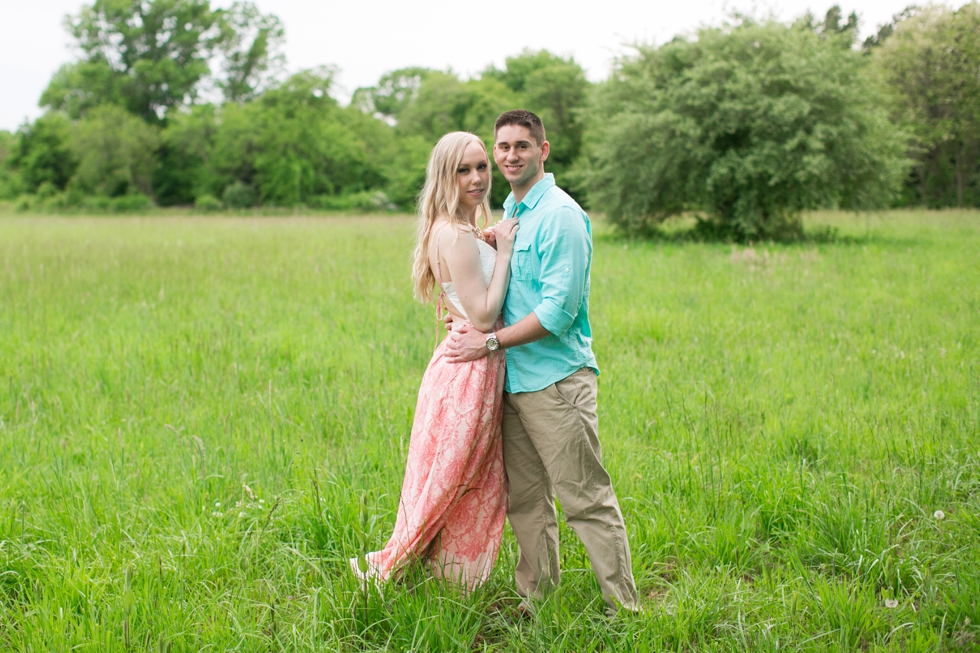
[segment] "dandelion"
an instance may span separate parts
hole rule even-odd
[[[217,508],[221,506],[221,505],[220,501],[216,501],[214,504],[215,507]]]
[[[945,514],[942,510],[936,510],[933,515],[935,519],[940,520],[941,520],[945,519],[946,515]]]
[[[895,599],[886,599],[884,602],[885,607],[890,609],[894,609],[898,607],[899,602]]]

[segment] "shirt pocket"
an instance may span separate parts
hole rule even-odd
[[[514,249],[511,274],[512,278],[520,280],[530,280],[534,278],[532,257],[530,249],[531,247],[531,242],[515,242]]]

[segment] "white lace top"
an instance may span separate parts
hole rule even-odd
[[[488,244],[481,240],[477,241],[485,281],[488,285],[492,277],[495,266],[496,258],[496,250]],[[469,319],[468,316],[462,306],[452,281],[442,283],[443,291],[448,299],[464,318]]]

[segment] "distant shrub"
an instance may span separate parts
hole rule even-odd
[[[329,196],[323,195],[312,198],[310,207],[330,211],[357,212],[361,213],[370,212],[383,212],[394,211],[398,209],[397,205],[389,200],[386,194],[381,191],[363,191],[339,196]]]
[[[154,204],[152,200],[145,195],[137,193],[133,193],[122,196],[110,198],[109,205],[109,211],[115,213],[134,213],[143,212],[153,208]]]
[[[0,168],[0,199],[14,199],[22,192],[22,185],[15,171],[7,171]]]
[[[59,188],[49,181],[45,181],[40,183],[34,194],[37,199],[43,201],[60,193]]]
[[[246,209],[254,207],[257,203],[258,197],[254,188],[240,181],[236,181],[225,188],[222,198],[225,206],[232,209]]]
[[[122,214],[127,213],[141,213],[155,206],[150,198],[142,194],[135,193],[115,197],[97,196],[83,196],[77,206],[82,212]]]
[[[67,192],[58,192],[43,197],[39,194],[36,196],[38,200],[36,204],[37,208],[45,212],[68,212],[75,208],[77,204],[72,202],[72,199]]]
[[[35,195],[21,195],[13,202],[13,209],[22,212],[114,214],[139,213],[144,212],[154,207],[154,202],[147,196],[135,193],[114,197],[98,195],[82,195],[75,189],[60,191],[53,187],[48,188],[42,183]]]
[[[83,204],[85,197],[71,184],[64,190],[60,190],[49,182],[44,182],[38,188],[32,203],[32,210],[50,213],[76,212]]]
[[[25,194],[20,195],[14,200],[13,205],[14,209],[19,212],[29,212],[35,209],[36,198],[33,195]]]
[[[196,198],[195,203],[195,208],[203,212],[212,212],[221,210],[223,206],[220,200],[210,194],[204,194]]]

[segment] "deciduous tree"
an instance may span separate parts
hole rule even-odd
[[[430,75],[439,71],[416,66],[392,71],[383,75],[376,86],[360,88],[354,94],[351,104],[370,115],[376,115],[393,124],[396,123],[403,110],[415,101],[422,83]]]
[[[17,137],[7,130],[0,130],[0,199],[11,199],[20,193],[22,188],[18,172],[12,163],[11,159],[17,144]]]
[[[820,29],[805,21],[789,26],[775,22],[757,23],[746,19],[728,27],[699,29],[695,39],[676,39],[660,47],[639,47],[635,56],[623,58],[601,90],[592,111],[595,125],[589,139],[591,197],[617,223],[632,232],[651,230],[668,218],[691,210],[700,216],[701,226],[739,240],[799,233],[801,210],[829,206],[860,208],[887,205],[905,170],[904,135],[887,120],[888,91],[870,74],[867,59],[851,47],[854,38]]]
[[[277,17],[261,14],[252,3],[237,2],[226,10],[213,10],[208,0],[96,0],[65,22],[80,51],[80,60],[64,65],[55,75],[39,101],[42,106],[64,111],[74,118],[79,118],[92,108],[106,104],[118,105],[149,122],[161,122],[170,109],[195,102],[208,85],[217,86],[229,101],[245,101],[269,85],[281,69],[283,31]],[[212,76],[212,66],[220,68],[220,72]]]
[[[71,184],[84,193],[114,197],[138,192],[152,199],[156,196],[151,185],[155,162],[154,154],[159,143],[158,129],[148,124],[117,106],[106,105],[94,109],[74,127],[72,147],[79,163]]]
[[[187,110],[173,112],[161,134],[153,178],[153,185],[157,201],[160,205],[191,204],[197,197],[206,193],[215,194],[212,160],[215,138],[218,128],[218,108],[211,104],[195,105]],[[219,188],[239,178],[234,175]]]
[[[972,2],[957,10],[935,5],[907,12],[880,46],[873,49],[873,57],[880,66],[888,83],[897,90],[900,100],[896,116],[914,136],[917,181],[919,200],[933,206],[980,204],[980,189],[971,187],[980,180],[978,161],[980,154],[980,3]]]
[[[45,182],[62,191],[74,174],[78,164],[77,158],[71,145],[72,139],[72,124],[63,114],[49,113],[40,117],[31,124],[26,124],[18,130],[16,140],[8,163],[17,170],[25,192],[34,193]]]
[[[222,73],[217,75],[216,84],[223,93],[225,101],[242,103],[254,99],[264,91],[276,85],[284,74],[285,56],[282,49],[284,44],[284,30],[278,18],[273,15],[260,13],[256,6],[249,2],[235,2],[230,8],[219,12],[220,36],[217,41],[218,64]]]
[[[571,57],[563,58],[544,50],[536,51],[526,50],[519,55],[505,59],[505,69],[487,68],[482,77],[501,81],[515,94],[513,100],[517,105],[508,108],[524,108],[538,114],[544,122],[551,147],[547,168],[560,175],[569,169],[580,154],[584,130],[584,118],[582,114],[587,102],[591,84],[586,80],[584,69]]]

